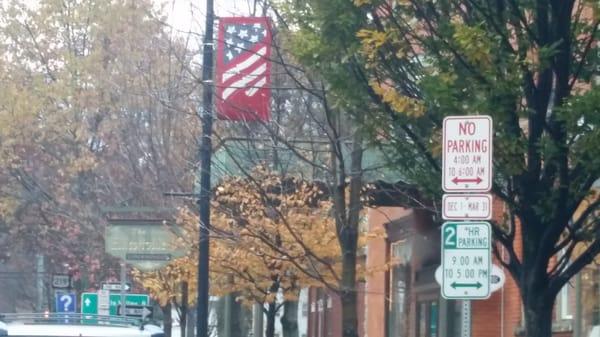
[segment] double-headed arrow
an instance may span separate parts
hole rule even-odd
[[[458,288],[476,288],[478,289],[482,287],[484,285],[479,282],[475,283],[461,283],[453,282],[451,285],[451,287],[455,289]]]
[[[456,177],[452,179],[452,181],[454,184],[465,183],[473,183],[478,184],[482,182],[482,180],[480,177],[472,178],[462,178]]]

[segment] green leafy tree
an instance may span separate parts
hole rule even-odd
[[[356,118],[371,135],[370,141],[385,149],[389,155],[389,164],[401,171],[405,181],[418,189],[413,195],[418,202],[406,205],[427,210],[434,221],[440,222],[441,131],[443,117],[451,115],[483,114],[492,116],[494,121],[494,180],[492,193],[507,205],[507,220],[493,223],[496,248],[505,247],[508,257],[497,256],[518,284],[524,308],[524,326],[528,337],[551,337],[552,310],[556,295],[565,284],[600,252],[599,220],[597,214],[600,202],[591,195],[593,183],[600,178],[599,144],[600,136],[600,92],[593,82],[597,70],[598,4],[592,1],[555,0],[513,1],[442,0],[436,2],[417,0],[388,1],[360,0],[352,2],[343,0],[302,2],[281,0],[276,2],[275,7],[283,26],[288,27],[289,44],[298,59],[325,79],[340,102],[351,103],[358,99],[370,102],[369,108]],[[597,201],[585,203],[579,217],[573,215],[587,197]],[[522,242],[523,252],[516,251],[517,241]]]

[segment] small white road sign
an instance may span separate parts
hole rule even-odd
[[[443,167],[442,186],[445,192],[488,192],[492,186],[492,144],[493,138],[492,134],[493,124],[490,116],[451,116],[445,118],[443,122]]]
[[[446,222],[442,228],[442,296],[447,299],[484,299],[490,296],[490,283],[492,266],[491,261],[491,225],[486,222]]]
[[[442,213],[442,218],[448,220],[488,220],[492,218],[492,196],[489,194],[443,194]]]
[[[102,284],[102,288],[103,290],[114,291],[120,291],[121,289],[121,283],[113,282],[109,282],[111,283],[104,283]],[[131,288],[131,284],[127,283],[125,285],[125,292],[129,292]]]
[[[503,287],[506,281],[506,277],[504,272],[502,268],[498,267],[497,265],[493,265],[492,268],[490,282],[491,292],[495,292]]]

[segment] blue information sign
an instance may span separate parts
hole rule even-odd
[[[57,291],[55,295],[55,311],[58,312],[68,313],[72,313],[76,312],[76,294],[72,292],[67,292]]]

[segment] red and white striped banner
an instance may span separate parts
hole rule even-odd
[[[219,19],[216,71],[216,104],[217,114],[220,119],[253,121],[260,120],[265,121],[270,119],[270,98],[271,94],[270,85],[271,64],[270,60],[272,36],[268,17],[228,17]]]

